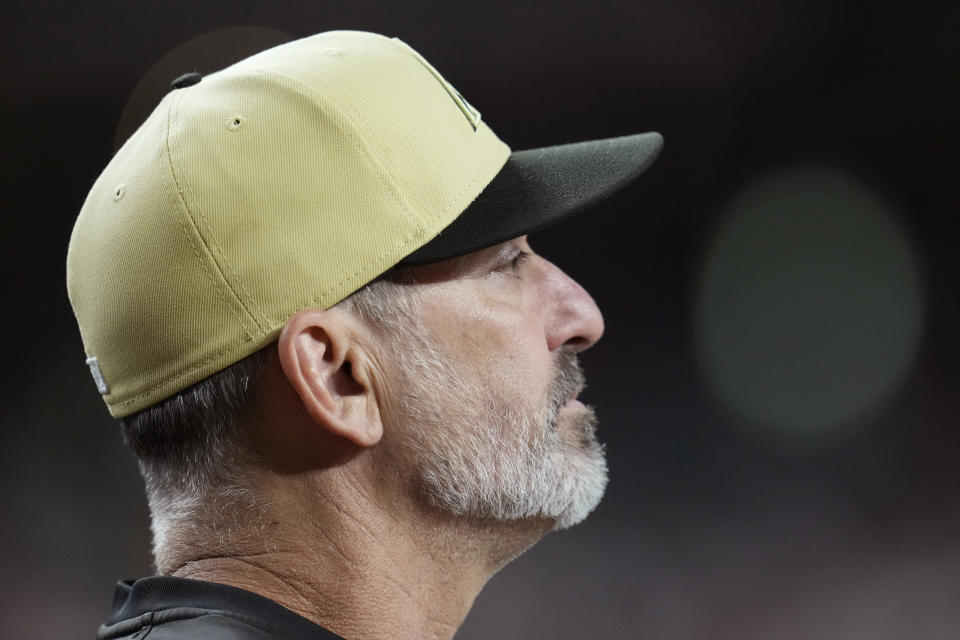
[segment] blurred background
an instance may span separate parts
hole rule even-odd
[[[2,6],[2,66],[4,290],[0,540],[5,577],[0,588],[0,637],[91,637],[108,612],[114,580],[151,573],[147,513],[137,470],[91,381],[65,292],[64,264],[69,232],[87,191],[115,149],[183,71],[208,72],[278,42],[334,28],[364,29],[397,36],[414,46],[482,112],[485,121],[515,149],[657,129],[667,140],[662,158],[635,186],[575,221],[532,238],[533,245],[585,285],[606,313],[606,338],[583,357],[612,472],[607,498],[586,524],[548,538],[492,579],[457,638],[857,639],[960,638],[960,392],[956,170],[960,9],[955,2],[854,3],[819,0],[706,3],[692,0],[568,3],[277,2],[72,2],[8,0]]]

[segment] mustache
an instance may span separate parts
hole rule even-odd
[[[558,353],[555,365],[555,373],[549,388],[549,406],[554,415],[573,397],[579,394],[586,386],[585,376],[577,354],[572,348],[562,348]]]

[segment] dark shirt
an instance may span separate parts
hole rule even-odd
[[[122,581],[117,583],[111,617],[99,628],[97,639],[164,640],[202,638],[206,640],[260,640],[273,639],[302,640],[342,640],[344,639],[269,599],[242,589],[215,583],[165,576],[156,576],[133,581]]]

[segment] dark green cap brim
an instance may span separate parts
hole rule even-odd
[[[399,265],[424,264],[462,255],[540,230],[575,214],[585,211],[626,186],[651,165],[662,149],[663,139],[659,133],[644,133],[634,135],[513,152],[502,169],[463,213],[430,242],[407,256]]]

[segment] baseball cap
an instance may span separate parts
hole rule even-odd
[[[92,186],[74,226],[67,255],[67,287],[91,371],[112,416],[124,417],[162,400],[224,368],[274,341],[291,315],[304,308],[329,308],[397,264],[421,264],[468,253],[537,230],[589,207],[624,186],[653,162],[663,143],[656,132],[512,153],[484,122],[480,114],[429,62],[401,40],[364,32],[334,30],[270,48],[211,75],[182,75],[139,129],[124,143]]]

